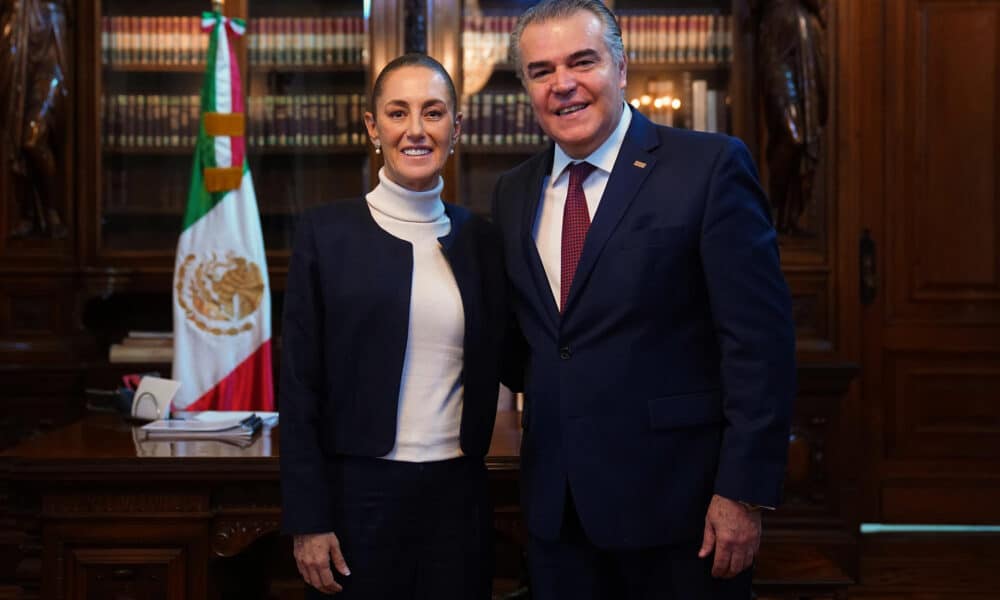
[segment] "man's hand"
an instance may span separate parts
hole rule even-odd
[[[323,533],[295,535],[293,539],[294,554],[299,572],[307,583],[323,593],[334,594],[343,590],[342,585],[335,581],[330,565],[331,561],[338,573],[349,577],[350,571],[342,554],[338,537],[332,532]]]
[[[760,545],[762,528],[760,511],[751,511],[738,502],[714,494],[706,515],[703,542],[698,554],[699,558],[706,558],[714,550],[715,554],[712,569],[712,576],[719,578],[732,578],[752,565]]]

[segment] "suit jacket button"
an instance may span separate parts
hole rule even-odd
[[[570,348],[567,346],[563,346],[565,347],[560,348],[560,358],[564,360],[570,359],[571,355]]]

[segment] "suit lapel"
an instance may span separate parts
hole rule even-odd
[[[548,151],[538,157],[529,176],[525,178],[521,194],[528,200],[522,204],[524,211],[521,216],[520,231],[522,247],[526,257],[531,277],[534,282],[539,298],[539,304],[547,315],[554,331],[558,326],[559,318],[559,310],[553,295],[533,236],[533,232],[542,191],[542,180],[551,172],[554,152],[550,145]]]
[[[600,203],[587,234],[580,260],[563,313],[564,318],[569,313],[587,281],[605,245],[648,175],[656,165],[657,158],[649,152],[659,144],[655,126],[641,114],[629,108],[632,112],[632,120],[623,142]]]

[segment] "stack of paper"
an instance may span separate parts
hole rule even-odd
[[[250,440],[263,424],[263,419],[252,412],[249,416],[235,415],[228,418],[221,418],[204,420],[196,419],[167,419],[154,421],[145,425],[141,429],[145,431],[148,439],[213,439],[238,443]]]
[[[265,427],[269,427],[277,425],[279,412],[257,411],[236,411],[206,410],[204,411],[175,411],[173,414],[174,418],[203,422],[209,422],[232,421],[233,419],[242,420],[255,415],[261,418],[262,422]]]
[[[109,349],[109,363],[171,363],[173,355],[173,332],[139,331],[129,331],[128,336],[119,343],[111,345]]]

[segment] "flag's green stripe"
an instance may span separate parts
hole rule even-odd
[[[202,168],[216,166],[214,147],[214,139],[205,133],[203,115],[199,120],[199,131],[196,143],[188,201],[181,230],[185,230],[211,210],[224,197],[225,192],[208,192],[204,186]],[[216,64],[218,29],[222,26],[218,19],[210,37],[206,72],[204,77],[201,95],[201,114],[216,111]]]
[[[216,107],[216,63],[219,28],[223,25],[217,15],[216,21],[210,36],[210,42],[207,55],[207,68],[204,76],[201,97],[201,106],[202,112],[210,111],[214,111]]]

